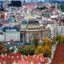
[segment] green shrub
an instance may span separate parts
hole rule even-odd
[[[46,57],[51,57],[51,50],[52,48],[48,45],[47,44],[43,46],[41,45],[37,46],[37,48],[35,50],[35,54],[42,54]]]
[[[9,53],[13,53],[14,51],[13,47],[12,49],[7,48],[8,52],[7,50],[8,55]]]
[[[57,35],[55,38],[55,42],[58,42],[58,44],[64,44],[64,35]]]
[[[51,52],[47,51],[46,50],[43,54],[44,57],[51,57]]]
[[[26,46],[22,46],[18,48],[18,52],[24,55],[33,55],[35,50],[35,47],[31,45],[24,45]]]
[[[36,47],[38,48],[35,49],[35,54],[40,54],[44,52],[44,48],[40,45]]]

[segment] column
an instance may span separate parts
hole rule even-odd
[[[22,39],[23,43],[25,41],[24,32],[22,36],[23,40]]]
[[[38,32],[38,37],[42,38],[41,37],[41,32]]]
[[[26,42],[29,43],[29,33],[27,31],[26,36]]]

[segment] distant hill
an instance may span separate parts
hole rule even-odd
[[[64,3],[64,0],[51,0],[51,3]]]

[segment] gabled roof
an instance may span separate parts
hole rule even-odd
[[[23,23],[21,24],[39,24],[39,21],[35,20],[27,20],[29,21],[25,20],[21,22]]]

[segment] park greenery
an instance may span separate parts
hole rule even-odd
[[[33,44],[31,45],[27,45],[19,46],[18,49],[18,53],[20,53],[24,55],[32,55],[37,54],[35,55],[40,54],[42,54],[46,57],[51,57],[51,53],[52,47],[55,43],[56,44],[57,41],[57,44],[64,44],[64,35],[57,35],[56,37],[50,38],[46,37],[42,38],[42,43],[40,45],[38,42],[39,39],[36,37],[34,37],[33,42]],[[12,51],[7,48],[8,47],[3,44],[5,43],[0,42],[0,54],[5,53],[3,54],[8,53],[6,54],[11,53],[14,51],[12,49]]]

